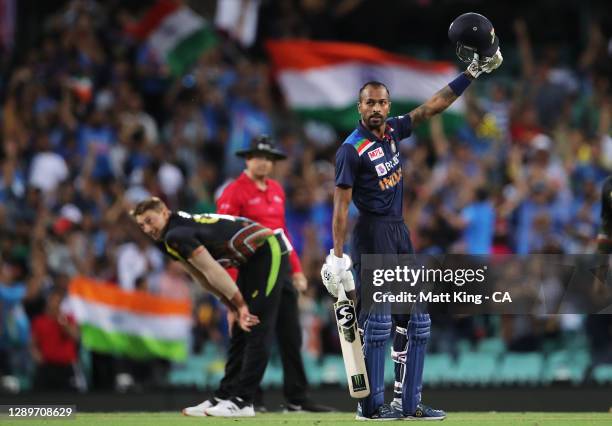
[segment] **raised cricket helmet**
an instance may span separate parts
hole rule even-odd
[[[486,62],[495,55],[499,46],[499,39],[495,34],[493,26],[490,20],[481,14],[471,12],[460,15],[452,22],[449,28],[448,34],[451,41],[456,44],[456,53],[460,60],[464,62],[469,63],[473,61],[475,54],[477,54],[481,63]]]

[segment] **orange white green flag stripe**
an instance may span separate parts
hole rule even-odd
[[[65,306],[75,317],[81,331],[81,341],[86,348],[100,352],[121,355],[138,359],[163,358],[175,361],[185,360],[187,356],[191,326],[191,304],[189,300],[177,300],[161,297],[142,291],[125,291],[113,284],[98,282],[88,278],[76,277],[70,282],[69,295]]]
[[[268,42],[266,47],[274,69],[275,75],[289,107],[305,118],[327,122],[340,129],[348,130],[354,128],[358,119],[356,107],[359,89],[366,81],[375,80],[383,82],[390,89],[392,104],[391,115],[402,115],[422,103],[455,78],[459,72],[451,62],[423,61],[395,54],[364,44],[338,42],[324,42],[296,39],[282,39]],[[459,98],[447,111],[450,118],[458,118],[463,112],[463,102]]]
[[[127,26],[126,31],[139,40],[146,41],[159,60],[166,63],[174,75],[179,75],[186,71],[187,67],[193,64],[203,52],[216,45],[217,41],[214,31],[206,20],[189,8],[174,0],[158,0],[145,14],[139,21]]]
[[[374,145],[374,142],[370,141],[369,140],[364,138],[355,143],[355,147],[357,151],[359,156],[360,156],[365,152],[373,145]]]

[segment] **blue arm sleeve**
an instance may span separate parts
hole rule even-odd
[[[336,154],[336,175],[335,180],[336,186],[347,188],[348,187],[353,187],[355,179],[357,175],[359,163],[359,157],[355,148],[351,145],[347,144],[343,144],[338,150]]]

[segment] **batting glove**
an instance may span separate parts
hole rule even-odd
[[[348,271],[343,271],[340,276],[340,280],[342,285],[343,285],[345,292],[348,292],[354,290],[355,288],[354,278],[352,273],[349,269]]]
[[[503,57],[501,53],[501,50],[498,48],[495,54],[481,67],[484,71],[484,72],[489,73],[496,69],[501,65],[503,61]]]
[[[478,54],[474,54],[474,59],[468,66],[466,71],[475,79],[483,73],[490,73],[501,65],[503,61],[503,57],[499,48],[498,48],[495,54],[491,58],[487,58],[484,62],[480,62]]]
[[[321,272],[322,280],[328,291],[333,297],[337,297],[338,293],[338,287],[342,284],[346,292],[351,291],[355,289],[354,280],[350,268],[352,264],[350,257],[345,253],[342,258],[336,257],[332,249],[326,259],[326,262],[323,266]]]
[[[345,292],[351,291],[355,289],[354,279],[351,271],[343,271],[338,274],[333,274],[329,265],[324,264],[321,271],[322,282],[332,297],[336,298],[338,297],[338,293],[340,286],[344,287]]]
[[[321,271],[321,275],[323,284],[332,297],[336,298],[338,295],[338,290],[340,285],[342,285],[340,281],[338,276],[332,272],[330,265],[329,266],[326,262],[322,267]]]
[[[326,258],[326,264],[330,266],[333,273],[338,274],[342,271],[348,271],[352,265],[352,262],[349,256],[345,253],[341,258],[336,256],[333,249],[331,249],[329,254]]]

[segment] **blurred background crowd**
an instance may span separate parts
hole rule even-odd
[[[577,10],[573,2],[542,2],[541,15],[504,6],[488,11],[484,2],[445,4],[441,14],[434,1],[393,2],[321,0],[261,1],[256,42],[248,49],[219,32],[219,42],[182,75],[176,77],[149,49],[124,29],[154,3],[150,1],[115,1],[71,0],[20,4],[14,16],[14,38],[2,36],[0,196],[0,390],[73,387],[80,390],[165,385],[180,374],[166,361],[139,362],[85,351],[79,344],[79,328],[61,306],[71,279],[79,274],[115,284],[126,290],[142,290],[170,298],[193,299],[193,356],[218,359],[227,338],[225,314],[219,303],[197,289],[179,267],[163,257],[137,229],[126,214],[131,205],[149,195],[159,196],[173,208],[193,212],[214,212],[216,193],[242,170],[243,162],[232,153],[263,132],[272,135],[289,159],[276,165],[275,176],[287,191],[287,225],[310,285],[300,299],[305,354],[315,369],[326,369],[323,360],[337,359],[339,347],[329,299],[320,284],[319,269],[330,246],[335,149],[348,133],[317,122],[303,122],[285,107],[262,48],[265,38],[301,37],[362,42],[425,59],[454,60],[454,52],[446,38],[447,23],[466,10],[480,10],[495,22],[505,60],[501,70],[480,80],[466,93],[465,122],[451,133],[435,118],[400,146],[404,153],[405,216],[416,250],[421,253],[568,253],[592,253],[599,225],[601,181],[612,172],[611,83],[612,30],[604,1]],[[599,364],[612,363],[612,317],[605,315],[439,317],[434,317],[431,350],[440,362],[455,362],[462,353],[499,345],[499,352],[548,353],[574,347],[585,358],[577,380],[590,380],[590,372]],[[216,1],[192,2],[193,10],[213,20]],[[553,12],[558,19],[550,21],[545,14]]]

